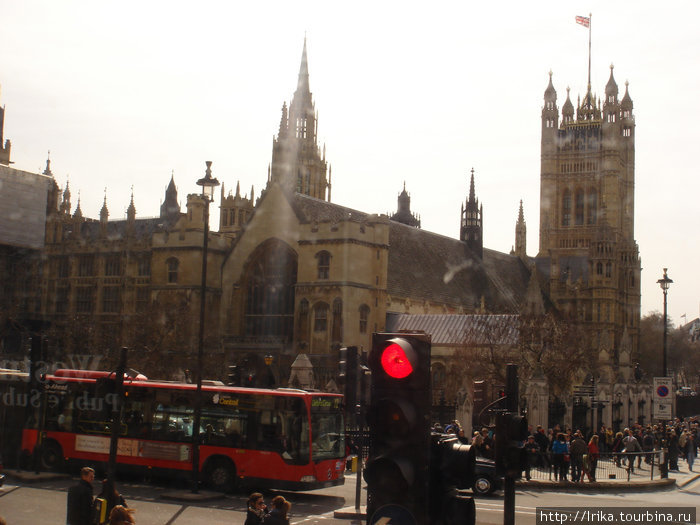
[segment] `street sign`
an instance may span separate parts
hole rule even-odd
[[[672,418],[673,405],[672,384],[672,378],[668,377],[653,377],[653,410],[652,417],[655,419],[667,420]]]

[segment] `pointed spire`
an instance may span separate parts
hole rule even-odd
[[[83,217],[80,202],[80,191],[78,194],[78,201],[73,216],[74,219],[82,219]]]
[[[609,97],[613,96],[616,98],[618,94],[618,87],[615,81],[613,73],[614,67],[613,63],[610,66],[610,76],[607,84],[605,89],[606,97],[606,101],[609,101]]]
[[[237,182],[235,197],[236,198],[240,199],[240,181]]]
[[[301,61],[298,80],[297,92],[301,92],[306,93],[310,92],[309,83],[308,58],[307,60],[307,41],[305,35]]]
[[[283,137],[287,135],[288,129],[288,111],[286,101],[282,105],[282,115],[280,121],[279,130],[279,134],[278,132],[279,137]]]
[[[106,197],[106,186],[104,190],[104,195],[103,206],[100,212],[100,221],[104,223],[107,222],[109,214],[107,206]]]
[[[520,224],[524,223],[524,218],[523,203],[522,198],[520,201],[518,217],[518,223]]]
[[[223,182],[221,184],[221,193],[220,198],[221,196],[221,201],[222,203],[225,198],[225,191],[224,186],[225,186]]]
[[[623,110],[627,110],[631,111],[633,108],[633,103],[628,90],[629,83],[627,80],[625,83],[625,93],[621,102],[621,107]]]
[[[250,200],[253,205],[255,204],[254,201],[254,185],[252,185],[251,188],[250,196]]]
[[[45,175],[54,177],[53,176],[53,175],[50,168],[50,149],[47,154],[46,167],[43,173]]]
[[[549,82],[544,94],[545,101],[556,101],[556,91],[553,85],[552,79],[553,73],[551,69],[549,72]]]
[[[474,169],[472,166],[471,173],[470,186],[468,202],[470,203],[474,203],[475,201],[475,192],[474,173]]]
[[[136,212],[134,202],[134,189],[132,184],[131,191],[131,198],[129,206],[127,209],[127,220],[131,222],[135,221],[135,216]]]

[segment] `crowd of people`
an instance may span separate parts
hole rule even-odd
[[[611,456],[618,466],[624,466],[632,471],[641,466],[642,461],[648,464],[652,462],[653,450],[668,449],[668,471],[679,471],[679,460],[685,460],[688,470],[692,472],[695,459],[698,454],[698,443],[699,423],[697,418],[677,418],[664,424],[646,425],[636,424],[617,433],[603,424],[597,432],[584,436],[581,430],[563,429],[558,425],[545,431],[544,427],[529,428],[529,436],[523,444],[527,455],[526,479],[530,481],[532,469],[539,467],[551,469],[555,480],[562,482],[570,480],[574,482],[595,482],[598,462],[602,454]],[[475,448],[477,456],[494,459],[495,431],[486,427],[475,431],[469,440],[457,420],[443,428],[437,423],[432,431],[457,435],[459,440]]]

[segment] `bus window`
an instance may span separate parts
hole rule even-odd
[[[180,397],[174,399],[169,403],[158,403],[153,416],[152,433],[152,439],[181,442],[190,442],[192,439],[192,432],[194,411],[187,398]],[[166,392],[158,392],[159,395]],[[160,395],[157,397],[166,397]]]
[[[340,402],[340,398],[323,397],[314,397],[312,401],[311,411],[312,449],[312,460],[317,461],[325,459],[338,458],[344,456],[345,452],[344,427],[343,417]]]
[[[149,439],[151,434],[152,409],[153,405],[154,393],[148,389],[139,388],[128,390],[124,402],[122,417],[123,424],[126,425],[126,436],[134,438]]]

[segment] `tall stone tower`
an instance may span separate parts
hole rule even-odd
[[[623,100],[618,100],[618,90],[612,67],[602,103],[591,91],[590,80],[583,100],[579,100],[575,115],[568,91],[560,121],[556,91],[552,83],[552,73],[544,95],[541,129],[540,234],[538,267],[549,276],[550,295],[560,308],[575,316],[592,330],[598,346],[617,357],[622,346],[633,352],[637,349],[640,312],[640,261],[634,231],[635,124],[627,83]]]
[[[317,143],[317,128],[318,118],[309,85],[309,78],[306,43],[305,38],[302,55],[297,87],[289,106],[283,104],[278,136],[273,141],[272,161],[268,181],[268,185],[272,182],[279,182],[284,188],[322,200],[330,200],[330,182],[327,176],[327,164],[325,158],[325,149],[322,155]]]

